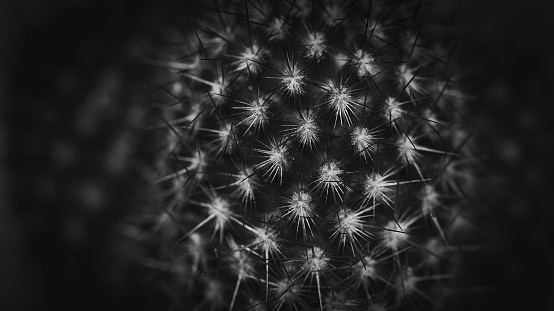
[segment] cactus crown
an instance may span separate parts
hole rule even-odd
[[[471,175],[470,164],[457,168],[456,173],[447,174],[447,165],[471,158],[466,140],[459,140],[463,127],[464,99],[456,89],[455,76],[443,50],[451,47],[452,40],[438,36],[435,24],[417,14],[432,4],[425,1],[245,1],[215,1],[212,9],[204,9],[194,28],[184,30],[164,55],[173,59],[163,63],[167,73],[157,93],[162,120],[154,128],[161,136],[174,137],[160,151],[156,183],[164,191],[159,200],[172,225],[178,227],[167,240],[179,245],[192,239],[206,241],[202,246],[217,252],[198,251],[198,256],[181,262],[191,281],[183,300],[204,309],[312,309],[386,309],[414,306],[442,307],[443,292],[454,253],[435,251],[449,248],[458,229],[449,225],[464,214],[451,212],[465,203],[462,193],[468,193],[472,184],[464,181]],[[169,256],[171,245],[160,244],[160,257]],[[426,269],[429,254],[439,262]],[[174,12],[176,25],[180,23],[178,12]]]

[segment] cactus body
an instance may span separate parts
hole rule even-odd
[[[468,229],[460,225],[471,189],[472,159],[464,116],[465,97],[457,90],[456,75],[448,61],[453,38],[442,38],[431,20],[417,17],[419,12],[433,3],[382,1],[264,1],[215,1],[213,7],[202,9],[195,27],[183,31],[163,60],[149,60],[149,64],[162,65],[166,76],[154,94],[160,117],[151,128],[161,138],[153,184],[160,188],[159,206],[150,211],[159,217],[151,236],[158,260],[172,263],[187,281],[172,298],[201,310],[319,310],[387,310],[408,308],[443,308],[456,260],[457,231]],[[168,284],[183,282],[168,276]],[[178,12],[174,12],[176,25],[180,23]],[[153,227],[136,223],[146,231]]]

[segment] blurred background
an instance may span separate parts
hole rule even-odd
[[[152,310],[164,305],[163,294],[148,286],[137,272],[140,268],[118,257],[119,242],[111,233],[112,226],[129,212],[149,202],[151,191],[133,165],[133,159],[148,159],[150,142],[141,130],[150,112],[148,96],[143,84],[152,71],[140,62],[145,52],[163,34],[169,20],[162,1],[60,1],[20,0],[0,3],[0,110],[0,246],[0,310],[98,310],[119,309]],[[464,91],[479,98],[471,104],[475,119],[474,136],[483,155],[484,167],[481,177],[491,181],[490,196],[484,197],[486,209],[479,212],[479,226],[487,235],[487,250],[469,261],[466,282],[483,286],[463,308],[470,310],[510,309],[533,310],[554,310],[554,262],[551,231],[554,209],[548,181],[552,173],[553,125],[552,76],[554,72],[554,27],[552,10],[541,1],[452,1],[439,1],[441,9],[459,16],[452,22],[462,35],[456,60],[463,69]]]

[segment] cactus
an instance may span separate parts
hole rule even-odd
[[[434,3],[426,1],[215,1],[209,6],[198,5],[193,19],[176,5],[169,11],[173,22],[172,42],[157,47],[144,62],[161,70],[151,89],[153,105],[159,112],[149,128],[158,141],[150,181],[160,193],[150,209],[129,220],[129,224],[147,234],[135,237],[149,246],[141,261],[169,287],[171,304],[195,310],[348,310],[442,309],[447,307],[464,242],[462,233],[467,231],[475,162],[464,104],[471,98],[460,91],[454,65],[450,64],[455,38],[444,35],[443,26],[425,15]]]

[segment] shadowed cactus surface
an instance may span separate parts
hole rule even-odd
[[[157,46],[145,63],[161,69],[152,86],[152,106],[158,111],[149,128],[157,139],[155,163],[150,163],[149,181],[160,190],[154,204],[128,220],[138,239],[146,244],[147,254],[140,257],[148,270],[162,281],[174,308],[198,310],[448,310],[456,293],[455,280],[465,251],[470,248],[463,239],[473,229],[470,220],[476,158],[471,148],[471,128],[465,112],[468,99],[457,84],[458,73],[452,63],[457,40],[451,29],[433,18],[434,1],[241,1],[216,1],[205,7],[197,3],[194,19],[177,6],[170,11],[172,26],[167,44]]]

